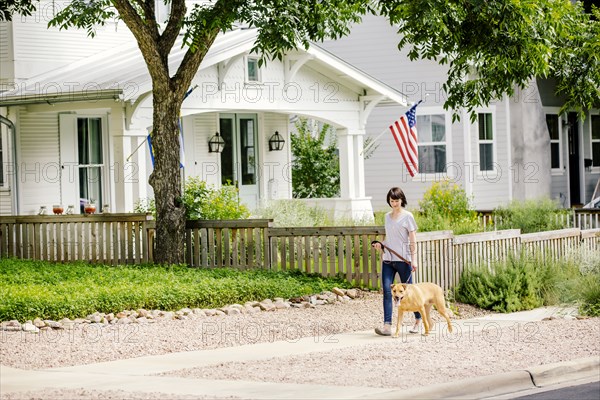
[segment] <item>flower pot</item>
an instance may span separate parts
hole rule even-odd
[[[96,205],[91,203],[86,203],[84,207],[84,212],[87,214],[92,214],[96,212]]]

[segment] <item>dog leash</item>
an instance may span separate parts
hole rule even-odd
[[[382,246],[381,247],[384,252],[386,249],[391,253],[399,258],[399,259],[407,264],[411,267],[410,274],[407,280],[407,282],[412,280],[411,279],[413,274],[412,268],[412,264],[410,261],[403,257],[397,252],[388,246],[386,246],[381,242],[377,240],[373,240],[371,243],[371,247],[372,246],[377,243],[378,243]]]

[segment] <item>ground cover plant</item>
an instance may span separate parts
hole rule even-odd
[[[235,303],[279,297],[288,298],[331,290],[334,286],[351,287],[345,280],[305,274],[297,271],[275,272],[259,269],[242,271],[230,269],[195,269],[184,266],[158,266],[154,265],[118,266],[89,265],[82,263],[66,264],[10,259],[1,259],[0,264],[0,321],[15,319],[21,321],[36,318],[55,319],[84,317],[96,311],[107,313],[139,308],[167,310],[174,310],[186,307],[213,308]]]

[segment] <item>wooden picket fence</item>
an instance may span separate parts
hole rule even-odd
[[[228,267],[241,269],[254,268],[267,268],[273,270],[297,269],[326,276],[342,276],[360,287],[379,287],[381,258],[371,247],[372,240],[384,240],[384,227],[346,227],[274,228],[271,220],[237,220],[232,221],[188,221],[186,225],[185,257],[188,266],[205,268]],[[56,216],[22,216],[0,217],[0,257],[9,257],[60,262],[80,261],[113,265],[153,262],[155,223],[150,215],[143,214],[104,214],[87,216],[74,215]],[[561,259],[574,251],[583,251],[596,254],[600,252],[600,229],[584,230],[571,228],[548,232],[521,234],[519,230],[494,231],[456,236],[450,231],[416,233],[419,265],[417,280],[435,282],[447,290],[455,286],[465,268],[475,265],[492,265],[524,250],[540,255],[549,261]]]
[[[82,261],[112,265],[148,263],[152,261],[152,243],[154,222],[151,217],[145,214],[115,213],[116,214],[43,216],[18,216],[0,217],[0,257],[14,257],[22,259],[42,260],[60,262]]]

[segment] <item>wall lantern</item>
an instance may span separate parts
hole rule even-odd
[[[268,142],[269,142],[269,151],[278,151],[282,150],[284,145],[285,141],[281,135],[280,135],[277,130],[270,138]]]
[[[210,138],[209,143],[208,141],[209,147],[209,152],[212,153],[221,153],[223,150],[225,146],[225,142],[223,138],[219,135],[219,132],[216,132],[214,136]]]

